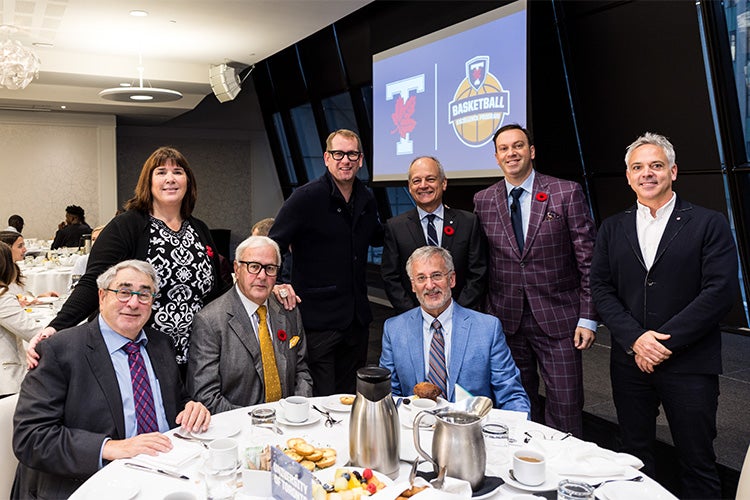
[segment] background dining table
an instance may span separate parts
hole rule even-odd
[[[629,498],[668,500],[676,498],[660,485],[628,464],[640,462],[633,456],[615,453],[563,434],[551,428],[526,420],[525,414],[493,409],[484,422],[503,423],[509,427],[511,441],[507,447],[493,448],[486,470],[486,475],[502,477],[506,482],[479,498],[504,499],[533,498],[525,495],[536,495],[540,498],[556,498],[554,491],[560,478],[574,479],[596,484],[611,479],[618,480],[606,485],[608,494],[604,496],[604,486],[597,490],[597,497],[606,500]],[[179,429],[169,431],[174,447],[172,451],[154,459],[140,456],[130,460],[115,460],[104,467],[83,484],[70,498],[74,500],[97,499],[204,499],[206,492],[201,469],[208,452],[199,442],[178,439],[171,435],[176,432],[191,435]],[[279,402],[238,409],[214,415],[207,436],[194,435],[198,438],[234,437],[238,441],[241,461],[246,451],[265,444],[284,446],[288,439],[300,437],[317,447],[330,447],[338,450],[335,466],[314,473],[324,481],[332,476],[334,469],[345,466],[349,459],[349,407],[339,404],[337,396],[311,398],[311,403],[340,421],[329,427],[325,425],[326,418],[311,407],[308,420],[300,424],[285,421]],[[525,487],[509,479],[512,453],[522,448],[541,450],[548,455],[547,479],[540,487]],[[380,491],[375,498],[391,499],[396,497],[402,485],[408,487],[407,479],[412,463],[417,456],[413,441],[413,429],[410,425],[416,413],[403,404],[399,406],[400,430],[400,465],[398,476],[393,481],[397,486]],[[270,474],[244,471],[235,499],[269,498],[258,494],[270,488]],[[251,424],[250,410],[259,407],[272,407],[278,412],[277,424],[281,434]],[[129,461],[180,473],[189,479],[179,479],[126,467]],[[420,429],[421,446],[429,452],[432,436],[432,429]],[[638,483],[623,480],[643,475],[643,481]],[[419,469],[429,471],[431,467],[425,462]],[[595,467],[600,467],[599,473],[592,472]],[[420,494],[417,499],[430,497]],[[267,484],[259,484],[258,477]]]

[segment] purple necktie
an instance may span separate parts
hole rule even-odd
[[[441,324],[437,318],[431,323],[431,328],[433,332],[429,353],[429,366],[428,381],[441,389],[441,396],[447,399],[446,378],[445,343]]]
[[[137,426],[137,434],[156,432],[159,430],[155,412],[153,395],[144,361],[140,351],[140,343],[129,342],[123,346],[123,350],[128,354],[128,362],[130,370]]]

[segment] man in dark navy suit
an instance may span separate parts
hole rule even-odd
[[[412,161],[408,173],[408,189],[417,207],[390,219],[385,227],[385,237],[381,268],[386,294],[397,312],[402,313],[419,305],[406,272],[406,262],[413,251],[425,245],[440,246],[450,251],[455,265],[455,286],[452,291],[454,301],[467,308],[479,309],[486,289],[487,269],[486,242],[477,217],[473,213],[451,208],[442,203],[443,193],[447,187],[447,178],[438,158],[423,156]]]
[[[677,177],[674,148],[666,137],[647,132],[628,147],[625,157],[627,181],[637,196],[637,204],[603,222],[597,239],[591,271],[591,288],[597,310],[612,334],[611,371],[613,395],[625,451],[638,456],[644,463],[644,472],[652,476],[655,472],[654,443],[659,403],[663,406],[678,453],[681,471],[682,498],[721,498],[721,487],[715,463],[713,441],[717,434],[716,419],[719,390],[718,374],[722,371],[720,322],[732,306],[738,290],[736,250],[727,220],[722,214],[691,204],[672,192],[672,183]]]

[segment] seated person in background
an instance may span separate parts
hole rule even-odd
[[[126,260],[108,269],[97,278],[100,315],[92,321],[60,332],[37,345],[40,355],[39,365],[28,373],[22,384],[14,419],[13,449],[19,461],[11,498],[67,498],[88,478],[109,461],[132,457],[142,453],[154,456],[172,449],[171,440],[162,434],[176,423],[191,432],[206,431],[210,421],[210,413],[202,404],[190,401],[183,388],[169,337],[144,327],[151,313],[151,305],[158,288],[154,268],[145,261]]]
[[[454,264],[450,252],[438,246],[424,246],[415,250],[407,260],[406,269],[420,306],[385,321],[380,365],[392,371],[392,394],[404,396],[413,394],[413,387],[418,383],[427,381],[441,388],[441,396],[449,401],[455,401],[455,384],[459,385],[473,395],[489,397],[496,408],[526,412],[530,410],[529,400],[521,384],[520,373],[513,360],[498,318],[462,307],[451,299],[451,289],[455,284]]]
[[[88,260],[90,254],[86,254],[77,259],[72,270],[72,275],[80,278],[85,272]],[[95,242],[99,234],[105,226],[98,226],[92,230],[91,235],[91,241],[92,247]]]
[[[0,231],[0,240],[11,247],[12,258],[16,269],[16,277],[12,283],[8,283],[9,293],[16,297],[20,306],[25,307],[39,303],[38,297],[56,297],[60,295],[54,291],[50,291],[40,294],[35,298],[33,294],[25,289],[24,284],[24,279],[20,267],[15,263],[23,261],[26,253],[26,249],[23,236],[19,233],[14,231]]]
[[[8,226],[4,231],[15,231],[19,233],[23,233],[24,222],[23,218],[19,215],[15,214],[9,217],[8,222]]]
[[[251,236],[267,236],[274,222],[274,218],[264,218],[254,224],[251,230]]]
[[[187,375],[188,392],[197,400],[205,404],[214,414],[245,406],[274,401],[292,395],[312,396],[312,380],[307,363],[307,344],[299,309],[287,310],[272,294],[281,261],[280,251],[276,242],[265,236],[250,236],[237,247],[234,265],[237,285],[196,314],[193,324]]]
[[[25,361],[25,351],[22,344],[22,340],[29,340],[41,329],[35,320],[20,307],[18,301],[13,293],[9,291],[10,285],[15,282],[17,274],[17,265],[13,262],[11,248],[6,244],[0,241],[0,367],[0,398],[18,392],[22,380],[26,372]]]
[[[90,226],[85,222],[85,216],[84,209],[79,206],[71,205],[66,208],[66,217],[64,222],[60,223],[51,247],[52,250],[63,247],[77,247],[81,246],[81,237],[87,234],[91,234],[92,230]]]

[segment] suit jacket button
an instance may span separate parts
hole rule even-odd
[[[521,262],[520,265],[521,268],[524,268],[525,267],[525,263],[523,262]]]
[[[647,282],[647,286],[649,286],[649,287],[654,285],[654,281],[652,280],[648,280]]]

